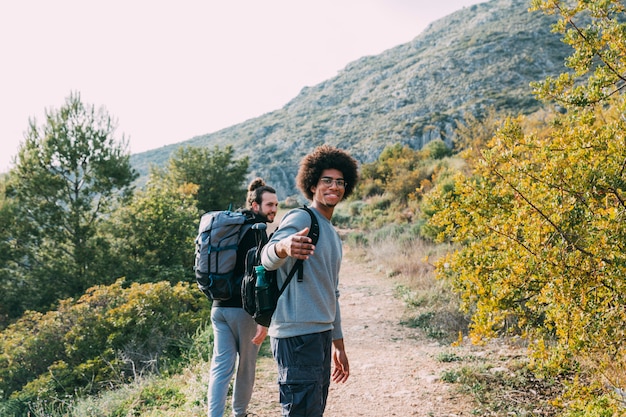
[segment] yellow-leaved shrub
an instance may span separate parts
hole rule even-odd
[[[439,231],[439,239],[457,241],[461,247],[438,264],[438,274],[449,278],[463,298],[465,308],[473,315],[472,334],[475,341],[505,333],[521,334],[531,340],[538,369],[551,374],[577,371],[583,382],[573,385],[572,392],[584,393],[579,388],[586,383],[595,385],[594,399],[602,397],[611,409],[618,410],[620,401],[616,391],[626,389],[626,166],[626,123],[621,116],[626,108],[621,99],[606,110],[579,110],[556,118],[550,127],[538,132],[524,132],[522,118],[507,120],[475,162],[471,175],[457,175],[453,191],[433,193],[428,204],[438,208],[431,219],[432,227]]]

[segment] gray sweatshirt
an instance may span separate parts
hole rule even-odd
[[[343,338],[339,305],[338,300],[339,296],[338,283],[340,266],[342,258],[342,247],[340,238],[330,221],[313,208],[311,208],[319,223],[319,240],[316,245],[314,254],[304,261],[303,282],[298,282],[296,273],[278,301],[268,333],[273,338],[284,338],[332,330],[333,340]],[[295,209],[285,215],[279,227],[262,251],[262,263],[268,271],[278,269],[278,284],[280,288],[297,259],[288,256],[282,259],[277,256],[274,247],[278,241],[311,225],[310,215],[305,210]]]

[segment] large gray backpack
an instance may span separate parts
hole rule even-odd
[[[239,296],[239,289],[242,277],[235,277],[234,272],[237,260],[237,254],[239,243],[247,231],[251,228],[253,221],[243,213],[228,211],[212,211],[204,214],[201,218],[198,233],[195,242],[195,263],[194,267],[197,284],[201,291],[213,300],[228,300],[234,296]]]

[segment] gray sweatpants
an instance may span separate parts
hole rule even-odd
[[[252,395],[255,378],[256,361],[259,347],[251,342],[256,332],[256,324],[252,317],[241,308],[227,307],[213,307],[211,311],[211,318],[214,336],[213,356],[211,363],[208,393],[208,417],[223,417],[230,381],[237,367],[237,372],[234,384],[232,404],[234,417],[245,416]]]

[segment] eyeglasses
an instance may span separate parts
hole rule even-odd
[[[320,182],[329,188],[334,182],[338,188],[344,188],[347,186],[347,182],[345,180],[341,179],[335,179],[328,177],[320,177]]]

